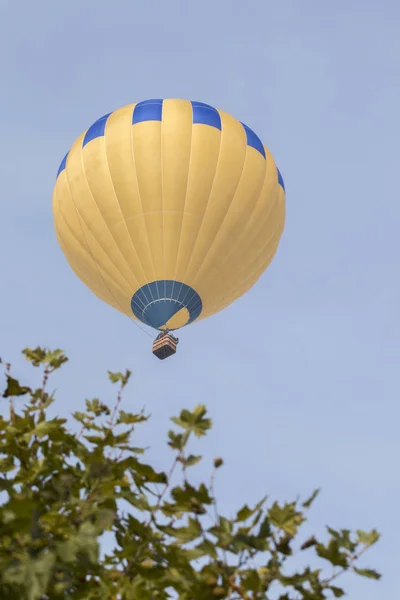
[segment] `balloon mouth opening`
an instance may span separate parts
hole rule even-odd
[[[202,311],[202,301],[198,293],[192,288],[182,282],[171,280],[157,280],[143,286],[134,293],[131,300],[131,305],[132,311],[136,318],[145,324],[157,330],[162,331],[166,329],[173,331],[189,324],[199,317]]]

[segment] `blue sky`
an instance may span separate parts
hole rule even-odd
[[[385,576],[380,584],[351,578],[345,581],[351,600],[369,600],[399,596],[398,570],[399,428],[399,252],[398,225],[400,217],[399,188],[395,182],[399,164],[400,48],[399,31],[400,6],[393,1],[338,1],[332,4],[309,0],[192,2],[172,0],[94,2],[25,2],[0,0],[1,113],[0,172],[1,179],[0,262],[1,284],[0,355],[12,361],[21,378],[31,374],[19,354],[21,348],[38,344],[64,348],[71,360],[56,381],[60,391],[56,409],[62,416],[82,407],[84,397],[111,398],[105,371],[132,368],[133,380],[124,402],[132,410],[145,405],[154,417],[139,435],[158,467],[169,467],[163,438],[170,416],[183,408],[206,402],[215,424],[212,434],[199,446],[206,458],[195,477],[208,477],[212,457],[222,455],[227,462],[217,481],[221,509],[228,513],[265,495],[290,500],[321,485],[324,491],[311,514],[310,528],[319,533],[327,522],[333,526],[379,528],[384,538],[364,561],[381,569]],[[153,97],[175,97],[204,101],[233,114],[254,129],[274,154],[285,181],[287,193],[287,223],[277,256],[258,284],[245,296],[222,313],[180,332],[179,355],[162,364],[151,355],[151,340],[124,317],[96,299],[72,273],[58,247],[52,225],[51,196],[58,165],[75,138],[97,118],[125,104]]]

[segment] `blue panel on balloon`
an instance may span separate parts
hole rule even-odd
[[[219,113],[216,109],[211,106],[204,103],[198,102],[191,102],[192,106],[193,116],[193,124],[203,124],[211,126],[221,130],[221,119]]]
[[[179,303],[174,300],[166,300],[158,300],[148,306],[143,313],[144,321],[153,328],[158,329],[165,325],[182,307]]]
[[[277,167],[278,180],[279,186],[280,184],[285,192],[285,187],[283,178],[278,168]]]
[[[192,322],[199,317],[202,311],[202,302],[200,297],[194,289],[185,284],[177,281],[169,280],[159,280],[143,286],[133,295],[131,302],[132,313],[143,323],[157,329],[161,328],[176,314],[182,309],[186,308],[189,314],[188,324]]]
[[[174,296],[174,291],[173,293],[175,281],[170,280],[164,280],[163,293],[166,298],[173,298]]]
[[[104,136],[105,129],[107,120],[111,113],[109,113],[98,119],[86,132],[82,145],[83,148],[87,144],[94,139],[98,137]]]
[[[66,169],[66,163],[69,152],[68,152],[63,159],[60,165],[59,169],[57,173],[57,178],[61,172]]]
[[[151,121],[162,121],[162,109],[163,99],[152,99],[140,102],[136,105],[133,111],[132,120],[132,125],[142,122]]]
[[[261,141],[254,131],[249,128],[248,126],[243,123],[241,123],[245,130],[247,138],[247,145],[254,148],[255,149],[265,158],[266,158],[265,150]]]

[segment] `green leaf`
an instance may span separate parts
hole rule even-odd
[[[219,523],[216,525],[208,529],[208,532],[216,538],[220,547],[227,548],[232,541],[233,537],[233,523],[227,519],[223,517],[219,517]],[[248,537],[237,533],[236,538],[237,542],[243,541],[246,545]]]
[[[245,521],[254,514],[252,509],[251,509],[246,505],[244,505],[237,513],[237,515],[235,521],[237,522],[241,522]]]
[[[93,413],[97,417],[102,415],[104,414],[109,416],[111,412],[108,406],[101,402],[98,398],[93,398],[95,399],[85,401],[87,410],[89,413]]]
[[[327,529],[331,536],[337,541],[340,548],[344,548],[353,553],[356,548],[356,544],[351,538],[351,533],[349,529],[344,529],[337,531],[327,526]]]
[[[332,592],[335,598],[339,598],[345,595],[345,594],[344,590],[338,587],[333,586],[329,586],[331,587],[329,588]]]
[[[362,569],[354,567],[353,566],[353,570],[359,575],[364,577],[373,579],[378,580],[381,578],[381,574],[378,572],[372,569],[366,568]]]
[[[104,508],[100,508],[96,515],[96,522],[102,530],[111,530],[116,517],[116,512],[113,510]]]
[[[193,431],[198,438],[206,434],[207,431],[211,428],[212,424],[212,420],[208,418],[204,418],[207,413],[206,405],[197,405],[193,411],[194,423]]]
[[[245,571],[242,577],[242,583],[247,591],[251,591],[255,593],[259,592],[261,583],[260,576],[256,569],[250,569]]]
[[[27,576],[25,565],[21,564],[16,564],[5,569],[2,574],[2,578],[5,584],[12,585],[22,586],[22,585],[26,579],[26,574]]]
[[[212,558],[217,559],[218,557],[217,549],[213,543],[207,539],[204,539],[200,544],[196,546],[196,549],[200,550],[203,554],[203,555],[207,555],[211,557]]]
[[[315,489],[311,496],[302,504],[303,508],[307,508],[306,509],[310,507],[319,494],[321,490],[322,489],[318,488],[316,489]]]
[[[47,435],[51,436],[54,432],[60,431],[64,423],[66,423],[66,419],[55,419],[48,421],[43,421],[38,424],[31,433],[40,439]]]
[[[8,458],[0,459],[0,473],[3,474],[7,473],[14,470],[15,468],[14,462],[14,458],[15,457],[11,456],[6,457]]]
[[[202,460],[202,456],[189,455],[187,458],[182,459],[183,464],[187,467],[196,465],[197,464]]]
[[[119,463],[122,467],[127,468],[131,471],[132,475],[136,474],[144,478],[150,483],[160,483],[164,484],[167,483],[167,475],[163,472],[157,472],[149,465],[140,462],[136,457],[130,456]]]
[[[111,383],[115,383],[120,382],[123,388],[124,387],[125,387],[128,382],[131,375],[131,371],[127,369],[124,374],[120,372],[114,372],[108,371],[109,381],[110,379]]]
[[[222,516],[220,516],[219,519],[219,525],[224,532],[231,534],[233,531],[233,522],[226,518]]]
[[[140,454],[140,455],[144,454],[146,450],[145,448],[130,446],[126,446],[126,451],[128,451],[135,454]]]
[[[173,417],[172,416],[171,421],[185,430],[191,428],[189,427],[191,414],[188,410],[184,409],[186,410],[182,410],[179,417]]]
[[[363,531],[361,530],[357,530],[358,542],[359,543],[369,547],[373,545],[379,540],[380,536],[379,532],[377,530],[373,529],[372,531],[368,532]]]
[[[189,518],[188,522],[188,526],[186,527],[177,528],[173,529],[174,533],[174,537],[180,542],[185,543],[192,541],[196,539],[202,535],[202,529],[200,523],[196,520]]]
[[[295,509],[295,503],[288,503],[281,507],[276,501],[267,513],[271,524],[291,535],[296,535],[298,528],[305,520],[303,515]]]
[[[21,495],[19,496],[14,495],[9,499],[7,503],[2,506],[0,513],[4,524],[12,524],[14,531],[18,531],[20,533],[31,533],[32,522],[37,506],[35,501]]]
[[[151,530],[148,525],[145,524],[135,517],[133,515],[129,514],[127,518],[127,532],[130,536],[135,535],[140,537],[144,539],[150,536]]]
[[[137,508],[141,511],[147,511],[152,509],[146,495],[142,494],[137,494],[130,490],[124,490],[120,492],[119,496],[133,506]]]
[[[3,398],[21,396],[31,392],[30,388],[25,386],[21,386],[17,380],[8,375],[7,376],[7,385],[5,390],[3,393]]]
[[[238,522],[242,522],[245,521],[260,511],[266,500],[265,496],[253,509],[249,508],[247,504],[242,507],[237,513],[236,520],[234,521]]]
[[[212,505],[212,499],[206,486],[202,484],[197,488],[194,487],[187,482],[185,482],[183,487],[176,487],[171,490],[171,497],[175,500],[176,504],[183,508],[187,506],[189,507],[193,505],[193,500],[201,504]]]
[[[227,592],[224,587],[218,586],[214,588],[213,588],[211,592],[212,597],[219,598],[225,598],[227,593]]]
[[[32,362],[33,366],[37,367],[44,363],[46,358],[46,351],[39,347],[34,348],[36,349],[25,348],[22,352],[25,356],[25,357],[28,361]]]
[[[292,536],[291,536],[287,534],[276,544],[276,549],[277,551],[285,556],[290,556],[292,553],[291,542]]]
[[[140,564],[141,567],[145,569],[152,569],[155,565],[154,561],[150,559],[144,559]]]
[[[264,552],[269,548],[269,544],[267,540],[247,533],[244,531],[239,531],[233,538],[229,540],[229,550],[235,554],[239,554],[238,553],[243,550],[255,550],[259,552]]]
[[[78,551],[78,547],[74,539],[69,539],[62,542],[58,543],[56,547],[57,553],[62,562],[68,563],[72,563],[76,560],[76,556]]]
[[[55,562],[55,556],[53,552],[43,552],[35,558],[28,555],[23,556],[19,561],[14,561],[14,564],[5,570],[2,574],[2,578],[5,583],[12,586],[16,586],[20,593],[23,588],[25,593],[23,597],[29,600],[40,600],[46,592],[48,583],[52,573],[52,569]]]
[[[76,538],[76,542],[80,553],[86,556],[91,564],[94,565],[98,563],[99,553],[99,547],[98,538],[101,532],[98,527],[89,521],[86,521],[80,526],[79,533]]]
[[[46,363],[53,369],[57,369],[62,366],[62,364],[68,362],[68,358],[66,357],[61,349],[57,349],[53,351],[46,351],[44,361]]]
[[[262,539],[268,538],[270,537],[272,532],[271,531],[270,521],[268,515],[263,519],[263,520],[260,526],[259,532],[258,533],[258,537]]]
[[[90,422],[90,419],[86,413],[78,412],[73,412],[72,415],[76,421],[77,421],[82,424],[86,424],[86,423]]]
[[[0,518],[2,522],[6,525],[13,522],[16,518],[16,516],[14,512],[10,510],[4,509],[0,509]]]
[[[329,561],[332,565],[341,567],[346,568],[348,567],[348,560],[346,554],[340,551],[339,543],[336,539],[332,538],[329,542],[327,546],[321,544],[317,544],[316,549],[317,555]]]
[[[224,463],[223,459],[219,457],[218,457],[214,459],[213,463],[215,468],[217,469],[221,467]]]
[[[206,408],[204,405],[199,405],[191,412],[185,409],[181,411],[180,416],[171,418],[174,423],[184,429],[185,431],[193,433],[198,437],[205,435],[212,425],[211,419],[205,418]]]
[[[301,550],[305,550],[309,548],[318,544],[318,542],[314,536],[312,536],[306,540],[300,547]]]
[[[116,424],[124,424],[128,425],[133,424],[140,423],[148,420],[148,417],[147,417],[142,414],[136,414],[124,412],[123,410],[119,410],[118,418]]]
[[[170,430],[168,433],[169,440],[168,444],[171,448],[175,450],[182,451],[185,447],[189,437],[190,433],[191,432],[187,432],[184,434],[180,433],[178,434]]]
[[[107,443],[104,435],[87,435],[83,436],[87,441],[100,447],[103,447],[107,445]]]

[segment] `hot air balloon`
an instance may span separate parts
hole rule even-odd
[[[177,340],[172,332],[224,309],[251,288],[269,265],[276,252],[285,222],[285,191],[283,179],[270,152],[251,129],[228,114],[205,103],[176,99],[152,99],[125,106],[96,120],[74,143],[59,167],[53,195],[53,213],[57,239],[73,271],[99,298],[131,318],[156,329],[159,333],[152,350],[160,359],[175,353]]]

